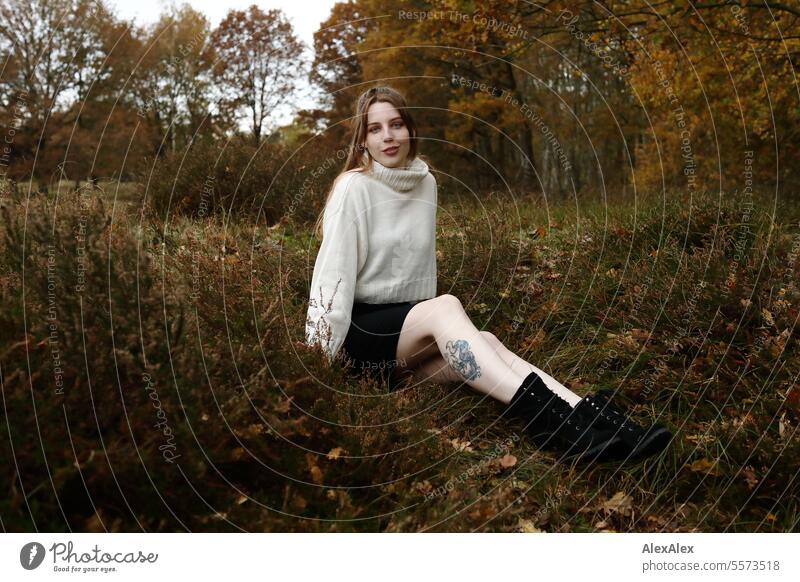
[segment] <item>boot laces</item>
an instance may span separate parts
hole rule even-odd
[[[562,421],[566,419],[566,422],[562,422],[562,426],[565,426],[569,430],[582,433],[584,430],[582,425],[580,422],[580,417],[575,408],[571,408],[570,412],[558,411],[555,407],[550,410],[559,417]]]
[[[598,412],[602,416],[614,424],[619,424],[620,427],[632,432],[636,430],[636,427],[630,419],[619,410],[615,405],[610,402],[608,391],[604,389],[599,391],[592,397],[587,397],[590,403]]]

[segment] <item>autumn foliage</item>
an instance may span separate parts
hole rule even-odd
[[[5,141],[0,156],[0,473],[0,523],[6,531],[767,531],[797,530],[800,403],[797,319],[800,302],[797,63],[800,11],[790,3],[643,1],[357,0],[336,3],[314,36],[311,59],[281,11],[231,10],[216,27],[189,5],[167,9],[152,25],[132,25],[95,0],[0,0],[0,121]],[[573,465],[528,441],[520,423],[501,417],[502,406],[459,385],[423,384],[390,394],[371,377],[355,378],[302,341],[311,272],[319,244],[311,231],[344,158],[355,97],[376,82],[389,84],[406,93],[440,188],[437,235],[439,292],[458,296],[474,323],[581,395],[604,386],[640,420],[665,422],[676,436],[664,455],[633,465]],[[306,92],[316,94],[315,106],[298,105]]]

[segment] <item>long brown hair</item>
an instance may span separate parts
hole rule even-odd
[[[368,109],[375,102],[387,102],[396,108],[409,131],[409,150],[406,160],[407,164],[417,156],[417,127],[407,106],[405,98],[401,93],[389,86],[375,86],[361,93],[356,102],[354,115],[350,122],[352,130],[348,154],[344,167],[333,183],[327,194],[325,206],[327,206],[338,180],[347,172],[353,170],[361,172],[368,171],[372,163],[372,157],[365,145],[367,133]],[[321,213],[315,225],[314,231],[318,237],[322,239],[322,227],[323,213]]]

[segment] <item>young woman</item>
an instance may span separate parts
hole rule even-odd
[[[391,87],[379,86],[362,93],[357,101],[349,153],[343,172],[335,180],[316,230],[323,240],[313,271],[306,328],[306,344],[321,344],[330,362],[338,357],[356,372],[376,373],[393,391],[401,378],[413,382],[461,382],[504,403],[506,414],[526,420],[526,429],[538,444],[555,447],[569,457],[596,460],[642,458],[662,451],[672,434],[660,423],[646,429],[636,424],[610,402],[608,389],[581,398],[543,371],[513,354],[492,333],[475,328],[457,297],[447,294],[437,296],[436,235],[437,186],[428,164],[417,153],[417,129],[403,96]]]

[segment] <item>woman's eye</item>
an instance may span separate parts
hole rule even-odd
[[[403,127],[405,123],[401,122],[394,122],[391,127],[398,129]],[[374,131],[380,130],[380,127],[376,126],[374,126],[369,129],[370,134],[376,132]]]

